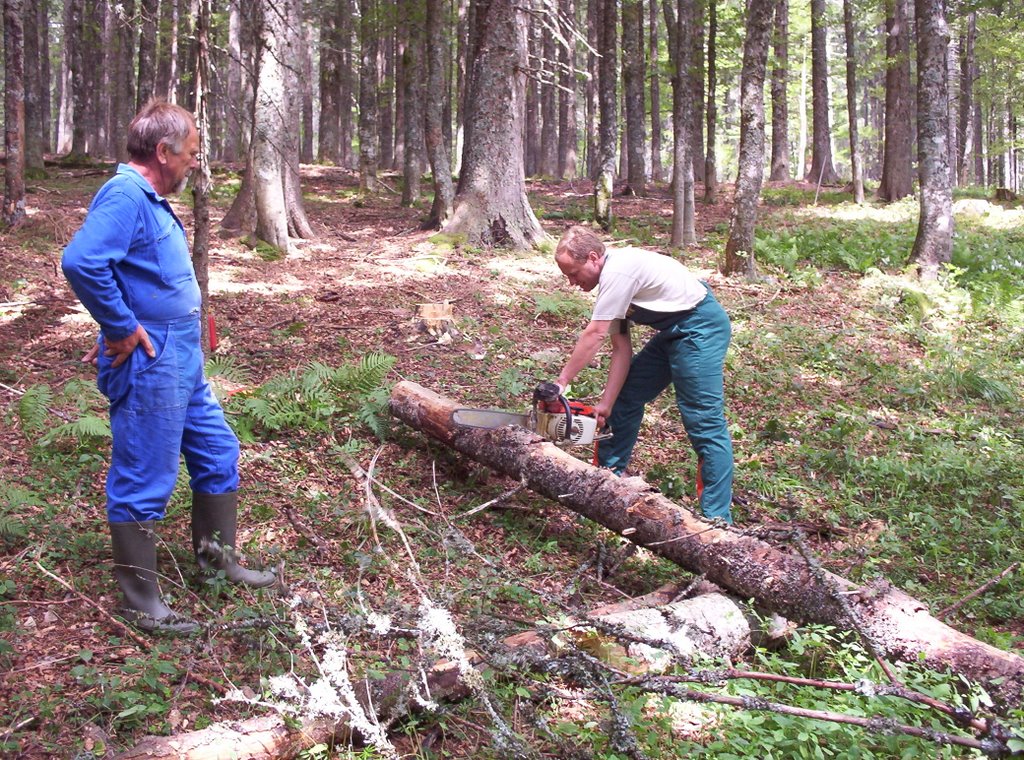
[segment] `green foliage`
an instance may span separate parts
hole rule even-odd
[[[532,295],[535,306],[535,319],[545,316],[550,316],[557,319],[577,322],[585,319],[589,316],[591,308],[589,303],[578,297],[561,293],[538,292]]]
[[[94,449],[110,438],[109,420],[101,416],[105,401],[93,383],[75,379],[68,382],[57,396],[49,386],[40,384],[29,387],[19,400],[17,412],[22,429],[28,438],[33,439],[37,454],[60,443],[69,443],[74,447],[85,449]],[[61,424],[51,427],[54,417],[66,420]]]
[[[354,364],[335,367],[312,361],[302,372],[296,370],[273,377],[254,390],[246,393],[237,409],[229,409],[229,416],[239,433],[271,433],[302,430],[323,431],[345,425],[362,424],[377,436],[385,435],[384,409],[389,391],[383,381],[394,366],[395,357],[371,352]]]

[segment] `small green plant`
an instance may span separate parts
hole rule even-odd
[[[590,305],[582,299],[574,296],[560,293],[550,293],[542,292],[533,295],[536,313],[534,319],[548,316],[559,319],[577,322],[587,318],[590,312]]]

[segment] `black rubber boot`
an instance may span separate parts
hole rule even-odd
[[[155,521],[108,523],[111,534],[114,564],[114,576],[124,597],[125,607],[120,613],[134,625],[145,632],[178,635],[187,635],[198,631],[200,627],[196,622],[171,610],[163,600],[160,591],[157,572],[157,548],[154,530]]]
[[[272,571],[261,571],[248,569],[239,565],[235,546],[237,527],[237,493],[207,494],[193,492],[192,505],[192,539],[197,561],[201,569],[211,575],[223,570],[228,581],[256,588],[271,586],[277,582],[277,575]]]

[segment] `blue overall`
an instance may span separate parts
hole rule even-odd
[[[621,474],[628,464],[638,435],[646,404],[652,401],[671,383],[674,387],[677,403],[689,441],[698,455],[698,494],[703,513],[710,518],[720,518],[731,523],[731,494],[733,475],[733,453],[731,439],[724,413],[723,365],[731,334],[729,317],[710,291],[699,305],[687,312],[671,326],[658,332],[632,359],[628,375],[613,407],[608,421],[614,437],[600,442],[598,449],[599,464]]]
[[[200,337],[200,296],[183,227],[168,203],[131,166],[119,165],[116,175],[97,192],[83,225],[63,253],[62,268],[75,293],[100,326],[97,385],[110,402],[112,456],[107,481],[107,510],[110,523],[162,519],[177,478],[180,456],[184,454],[193,492],[217,494],[238,490],[238,442],[204,376]],[[151,359],[140,345],[120,367],[112,368],[112,357],[104,356],[104,337],[118,341],[132,334],[140,323],[145,328],[157,356]]]

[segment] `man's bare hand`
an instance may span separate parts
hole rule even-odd
[[[104,338],[105,350],[103,355],[114,358],[111,365],[114,368],[118,367],[126,361],[137,346],[141,345],[150,358],[155,358],[156,354],[152,346],[147,333],[143,326],[139,324],[134,333],[120,340],[111,341]]]
[[[80,360],[81,363],[90,364],[94,367],[98,366],[99,345],[94,343],[90,349]]]

